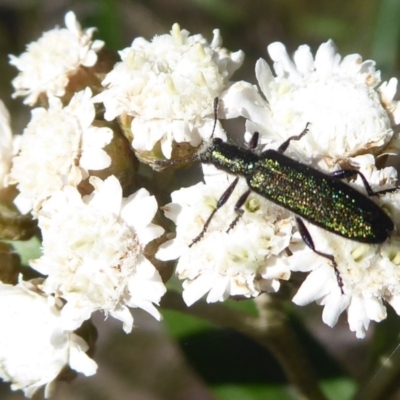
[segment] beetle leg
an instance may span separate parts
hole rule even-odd
[[[334,171],[330,176],[334,178],[341,179],[354,177],[355,175],[359,175],[367,192],[367,194],[371,197],[386,193],[395,191],[399,189],[400,188],[396,187],[379,191],[373,191],[365,176],[359,171],[355,169],[344,169],[346,170],[342,170]]]
[[[221,196],[219,199],[215,208],[205,222],[202,230],[193,240],[189,247],[191,247],[196,243],[202,239],[212,219],[215,214],[227,201],[231,195],[235,188],[238,182],[239,178],[237,177],[229,186]]]
[[[340,274],[336,261],[333,255],[332,255],[316,250],[314,243],[310,234],[303,221],[298,217],[296,217],[296,221],[298,226],[299,232],[303,240],[308,247],[317,254],[331,261],[332,265],[334,269],[338,285],[340,289],[342,294],[344,294],[343,287],[343,281]]]
[[[300,140],[304,135],[308,133],[309,129],[308,128],[310,124],[309,121],[306,125],[305,129],[298,135],[295,135],[290,137],[279,146],[277,150],[280,153],[284,153],[292,140]]]
[[[251,192],[251,190],[249,189],[241,195],[235,205],[234,209],[237,214],[236,218],[234,220],[230,225],[226,232],[229,233],[229,231],[235,227],[237,223],[244,213],[244,210],[241,208],[246,201]]]

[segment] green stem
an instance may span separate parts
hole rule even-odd
[[[320,388],[312,367],[304,351],[278,302],[273,300],[271,296],[261,295],[256,301],[260,314],[257,318],[245,314],[221,304],[208,304],[200,300],[189,308],[184,303],[180,294],[169,290],[162,299],[161,306],[164,308],[182,312],[208,321],[214,324],[235,330],[251,338],[272,353],[279,362],[296,391],[298,400],[321,400],[326,399]]]

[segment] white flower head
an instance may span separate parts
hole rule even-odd
[[[75,94],[68,106],[64,107],[58,98],[52,98],[49,109],[39,108],[32,110],[32,118],[25,130],[19,143],[20,151],[14,159],[10,177],[11,183],[16,183],[20,192],[15,201],[21,212],[25,213],[31,210],[36,214],[44,200],[67,185],[76,186],[84,179],[88,177],[88,170],[101,170],[108,167],[111,163],[111,159],[103,149],[112,140],[112,131],[106,127],[99,128],[92,125],[95,115],[95,111],[90,89]]]
[[[188,31],[180,29],[179,24],[174,24],[170,34],[157,36],[150,42],[142,38],[135,39],[131,46],[119,52],[122,59],[106,77],[102,83],[107,89],[95,98],[104,103],[106,109],[105,118],[111,120],[121,115],[128,115],[132,117],[131,130],[133,137],[132,148],[142,151],[150,151],[160,141],[163,155],[170,159],[173,142],[187,142],[196,147],[201,141],[210,137],[214,120],[212,107],[214,98],[229,86],[229,78],[242,63],[244,56],[242,51],[231,53],[221,47],[222,43],[219,30],[214,30],[214,36],[211,44],[200,35],[190,36]],[[222,135],[222,129],[218,122],[216,135]]]
[[[285,210],[255,194],[251,194],[241,208],[244,212],[234,227],[232,224],[238,215],[234,209],[235,205],[239,198],[247,189],[246,184],[241,180],[226,203],[215,213],[206,232],[196,243],[192,243],[202,230],[207,219],[216,206],[221,196],[233,180],[233,177],[217,170],[211,166],[204,166],[206,183],[200,183],[194,186],[176,191],[172,193],[172,202],[164,207],[165,215],[176,223],[176,238],[161,245],[156,257],[162,260],[179,259],[176,271],[180,279],[185,280],[183,298],[189,306],[208,292],[207,302],[223,301],[230,296],[238,295],[248,297],[256,297],[262,290],[275,291],[279,290],[279,279],[289,279],[290,274],[285,257],[285,250],[289,245],[293,227],[293,220]]]
[[[11,167],[11,163],[13,154],[13,140],[12,133],[10,125],[10,116],[8,111],[3,102],[0,99],[0,190],[8,185],[8,175],[10,171]]]
[[[164,230],[151,222],[157,210],[156,200],[145,189],[141,189],[127,198],[123,198],[121,185],[115,177],[111,176],[104,181],[94,177],[89,180],[95,187],[93,194],[82,198],[76,188],[66,187],[45,202],[38,218],[43,237],[43,256],[31,262],[31,266],[47,277],[41,288],[47,293],[55,294],[68,301],[62,311],[66,329],[75,329],[95,311],[100,310],[122,321],[126,332],[131,332],[133,320],[128,307],[140,307],[159,320],[161,316],[152,303],[158,304],[165,291],[165,287],[157,270],[143,254],[145,245],[162,234]]]
[[[45,387],[45,398],[49,397],[53,392],[57,376],[67,366],[88,376],[96,373],[97,364],[84,353],[89,349],[87,343],[80,337],[74,333],[63,330],[60,312],[61,307],[52,297],[48,297],[39,291],[35,283],[20,281],[16,286],[0,283],[0,312],[2,316],[2,326],[0,330],[0,375],[3,380],[10,382],[12,390],[23,390],[25,396],[30,397],[41,387]]]
[[[268,148],[276,148],[291,136],[300,134],[308,122],[312,122],[308,132],[299,140],[292,140],[285,154],[327,171],[340,168],[340,164],[351,165],[361,171],[375,192],[395,187],[397,176],[394,168],[376,169],[375,160],[385,146],[398,151],[398,138],[393,136],[392,124],[400,122],[399,103],[393,100],[398,80],[392,79],[379,87],[380,75],[372,61],[363,61],[359,55],[350,55],[341,59],[331,40],[319,47],[314,59],[308,46],[301,46],[291,59],[282,43],[273,43],[267,49],[274,63],[275,77],[265,60],[259,60],[256,66],[256,72],[259,85],[268,102],[265,102],[254,88],[242,82],[236,83],[223,101],[230,113],[238,109],[239,99],[243,98],[241,114],[247,118],[247,139],[255,130],[261,133],[261,141]],[[369,245],[343,238],[309,224],[307,226],[317,250],[334,257],[337,264],[338,279],[331,261],[318,255],[305,245],[298,232],[294,234],[289,248],[292,254],[286,260],[290,270],[309,273],[293,300],[299,306],[315,301],[324,306],[323,321],[333,327],[342,311],[347,310],[350,329],[359,337],[364,337],[370,321],[380,321],[386,317],[385,301],[389,303],[400,313],[399,258],[398,244],[399,226],[399,191],[371,198],[387,211],[395,225],[395,230],[383,244]],[[349,184],[366,193],[361,177],[357,176],[356,180]]]
[[[276,147],[289,137],[301,133],[309,121],[309,133],[297,141],[292,141],[287,151],[301,154],[300,158],[326,159],[327,166],[332,170],[339,161],[351,161],[351,157],[366,153],[378,154],[393,137],[392,122],[396,125],[400,120],[398,102],[393,100],[398,80],[393,79],[378,88],[380,81],[380,72],[375,70],[375,64],[372,60],[363,61],[360,55],[352,54],[342,58],[337,52],[333,42],[330,40],[320,46],[314,58],[309,47],[305,45],[299,47],[291,59],[282,43],[276,42],[268,46],[268,52],[274,63],[275,77],[266,61],[260,59],[256,65],[256,73],[259,85],[267,100],[263,105],[258,97],[254,102],[247,102],[247,126],[248,136],[255,131],[260,131],[260,141],[270,147]]]
[[[71,76],[75,74],[80,67],[93,67],[97,61],[97,53],[104,45],[103,41],[91,39],[96,28],[81,29],[74,13],[70,11],[65,15],[65,22],[66,28],[56,28],[45,33],[35,42],[30,43],[27,47],[27,51],[18,57],[10,55],[10,64],[15,66],[21,73],[11,82],[16,90],[13,97],[26,96],[24,103],[33,106],[41,94],[45,94],[49,97],[53,96],[62,97],[69,82]]]
[[[310,256],[311,250],[303,246],[303,250],[291,248],[293,252],[292,260],[297,259],[297,263],[289,266],[293,271],[310,272],[292,301],[299,305],[305,305],[311,302],[315,301],[324,306],[323,321],[330,326],[335,325],[341,313],[347,309],[349,328],[360,338],[364,337],[371,320],[378,322],[386,318],[386,312],[385,301],[392,305],[396,312],[400,314],[399,300],[400,296],[400,253],[399,248],[400,239],[399,235],[400,221],[400,193],[396,191],[380,195],[376,201],[391,217],[395,225],[395,230],[387,240],[381,244],[364,244],[344,238],[308,224],[308,229],[318,250],[334,256],[343,285],[342,292],[339,286],[332,263],[326,259],[315,254]]]

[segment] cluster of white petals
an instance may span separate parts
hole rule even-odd
[[[111,176],[104,181],[91,176],[90,181],[95,189],[91,195],[82,198],[76,188],[68,186],[45,202],[38,216],[39,225],[43,236],[43,256],[31,262],[31,266],[47,277],[41,287],[44,292],[63,298],[67,302],[61,312],[65,329],[74,330],[95,311],[100,310],[122,321],[125,332],[130,332],[133,325],[133,319],[128,307],[141,307],[159,320],[160,314],[153,304],[158,304],[165,291],[165,287],[157,270],[143,254],[144,246],[163,233],[163,228],[151,222],[157,210],[157,202],[145,189],[141,189],[127,198],[123,198],[121,185],[115,177]]]
[[[213,167],[204,165],[205,181],[194,186],[176,191],[171,194],[172,202],[163,207],[166,216],[176,224],[176,237],[161,245],[156,257],[162,260],[169,260],[179,258],[176,271],[180,280],[184,280],[184,288],[183,297],[187,305],[191,305],[208,292],[207,302],[225,301],[229,296],[238,295],[248,297],[255,297],[265,290],[275,292],[280,288],[279,279],[289,279],[290,275],[285,250],[289,245],[293,227],[293,220],[286,211],[256,194],[251,194],[242,208],[245,212],[234,227],[228,229],[237,216],[234,207],[239,198],[247,189],[245,182],[241,180],[228,200],[215,214],[203,238],[192,245],[193,241],[202,230],[207,219],[216,206],[221,196],[233,180],[232,176],[217,170]]]
[[[88,376],[95,374],[97,369],[97,364],[84,353],[89,349],[87,343],[77,334],[63,330],[61,315],[62,302],[55,301],[53,297],[48,297],[39,290],[34,282],[28,282],[20,281],[16,286],[0,283],[0,311],[3,322],[0,331],[0,377],[4,380],[10,382],[12,390],[23,390],[25,396],[30,397],[39,389],[44,386],[46,399],[52,394],[57,376],[67,366]]]
[[[282,43],[276,42],[268,46],[268,52],[274,63],[275,77],[266,60],[260,59],[256,65],[256,74],[259,86],[267,101],[264,101],[254,88],[243,88],[244,84],[240,82],[234,85],[238,87],[235,95],[225,100],[226,108],[239,108],[233,103],[241,101],[241,97],[246,97],[240,114],[247,118],[247,139],[255,131],[260,132],[260,141],[269,148],[275,148],[289,137],[301,133],[307,123],[311,123],[307,137],[299,141],[293,141],[288,150],[288,154],[305,162],[313,163],[326,170],[334,170],[338,164],[352,163],[352,158],[364,153],[379,154],[393,137],[392,123],[396,124],[400,122],[400,107],[397,101],[393,100],[397,86],[397,79],[393,78],[379,87],[380,79],[380,72],[375,70],[375,62],[368,60],[364,62],[359,54],[352,54],[343,58],[337,53],[334,43],[330,40],[320,45],[314,58],[308,45],[299,46],[291,59]]]
[[[290,265],[291,270],[309,273],[293,300],[298,305],[305,305],[315,301],[324,306],[323,321],[330,326],[334,326],[342,312],[347,310],[348,321],[350,330],[355,332],[357,337],[364,338],[371,320],[379,322],[387,317],[385,302],[390,304],[400,315],[400,246],[400,194],[398,190],[380,195],[375,201],[389,214],[395,225],[395,230],[383,244],[369,245],[349,240],[308,224],[307,227],[320,251],[334,255],[343,284],[344,295],[339,288],[337,278],[330,262],[324,258],[313,255],[311,250],[303,246],[290,248],[293,253],[292,260],[298,259],[297,265]],[[385,189],[379,186],[378,178],[373,181],[372,177],[379,178],[386,174],[384,181],[393,182],[397,176],[392,168],[386,168],[381,171],[381,176],[371,174],[371,184],[374,190]],[[308,261],[301,263],[303,257]]]
[[[394,100],[398,81],[394,78],[380,85],[380,74],[373,61],[362,61],[361,56],[354,54],[341,58],[331,40],[320,46],[314,58],[308,46],[300,46],[291,59],[282,43],[273,43],[267,48],[274,65],[275,77],[267,63],[261,59],[256,63],[256,73],[259,85],[266,100],[261,97],[254,87],[242,82],[233,85],[230,95],[225,98],[225,105],[231,114],[238,110],[239,104],[243,104],[240,114],[246,117],[247,140],[255,130],[261,133],[260,139],[266,148],[276,148],[288,138],[302,132],[307,123],[311,123],[308,133],[299,140],[292,140],[289,147],[285,152],[289,156],[328,172],[351,166],[362,172],[375,192],[395,187],[397,182],[397,174],[394,168],[377,169],[375,160],[380,154],[399,153],[399,135],[394,133],[393,126],[400,122],[400,103]],[[364,337],[371,320],[380,321],[386,317],[385,302],[389,303],[400,315],[399,298],[400,289],[398,268],[400,257],[398,246],[400,239],[400,214],[397,206],[400,196],[397,191],[372,197],[389,215],[393,221],[395,228],[389,239],[382,244],[366,245],[333,234],[307,223],[308,229],[318,250],[334,256],[343,285],[342,291],[332,265],[326,258],[320,257],[304,244],[298,232],[294,233],[290,246],[291,256],[288,260],[290,270],[310,273],[292,301],[302,306],[315,301],[324,306],[323,321],[333,327],[342,311],[347,310],[350,329],[359,337]],[[367,194],[363,183],[359,176],[350,184]]]
[[[291,136],[300,134],[309,123],[309,131],[298,140],[292,140],[284,154],[328,173],[345,168],[359,169],[375,192],[395,187],[398,173],[391,167],[377,169],[378,156],[400,152],[400,136],[392,129],[400,120],[400,104],[394,100],[398,82],[394,78],[382,83],[374,62],[354,53],[342,58],[331,41],[321,44],[314,57],[308,45],[300,46],[291,58],[282,43],[273,43],[267,47],[274,67],[261,58],[255,68],[259,88],[245,81],[233,83],[230,78],[243,62],[244,52],[224,49],[219,31],[215,29],[210,43],[201,35],[193,35],[174,24],[170,33],[154,37],[151,42],[139,37],[119,53],[121,59],[102,81],[104,90],[93,98],[90,87],[75,94],[65,107],[61,100],[72,77],[81,67],[93,67],[104,42],[92,39],[94,28],[82,30],[73,12],[65,16],[65,27],[46,32],[19,57],[11,56],[10,61],[20,72],[13,82],[15,89],[14,97],[23,96],[25,104],[34,105],[43,94],[48,98],[48,108],[35,108],[18,145],[18,153],[13,157],[13,142],[7,110],[0,102],[0,188],[15,183],[19,192],[14,202],[22,213],[30,212],[37,218],[42,237],[42,256],[29,264],[45,277],[38,282],[21,282],[15,286],[0,283],[0,311],[7,322],[0,332],[0,376],[29,396],[45,385],[45,396],[51,394],[55,380],[64,365],[87,375],[95,373],[96,365],[85,353],[88,344],[73,332],[97,310],[121,321],[125,332],[131,332],[134,323],[130,308],[141,308],[160,321],[161,316],[157,308],[166,288],[157,269],[146,256],[146,246],[164,233],[164,229],[152,222],[157,211],[157,200],[143,188],[124,198],[120,181],[113,175],[104,180],[90,175],[90,171],[103,170],[111,165],[111,159],[104,149],[113,139],[112,129],[96,127],[95,103],[103,103],[107,122],[117,119],[136,152],[161,152],[165,158],[171,158],[176,144],[187,143],[204,151],[211,136],[226,138],[221,122],[214,120],[213,99],[220,98],[218,117],[229,118],[241,116],[246,119],[246,141],[257,130],[260,134],[260,148],[276,149]],[[317,250],[334,258],[337,264],[336,272],[330,260],[318,254],[304,243],[292,213],[257,194],[251,192],[238,211],[237,204],[249,188],[242,177],[222,206],[217,205],[236,177],[208,165],[203,165],[204,182],[172,192],[171,202],[163,207],[166,216],[176,224],[176,233],[159,247],[156,257],[161,261],[177,260],[176,273],[183,286],[183,299],[189,307],[204,296],[209,303],[223,301],[233,296],[253,298],[264,292],[278,292],[282,280],[289,280],[293,271],[307,274],[292,301],[301,307],[314,301],[323,306],[322,320],[333,327],[342,313],[346,312],[350,329],[360,338],[364,337],[371,321],[379,322],[386,318],[388,303],[400,316],[400,190],[371,197],[391,218],[395,228],[385,243],[368,245],[347,239],[304,221]],[[82,197],[78,186],[87,178],[94,188],[92,194]],[[365,194],[367,189],[359,175],[348,184]],[[22,340],[26,329],[30,330],[29,340]],[[308,207],[324,207],[311,202]]]
[[[212,131],[213,119],[213,100],[229,87],[229,79],[235,70],[241,66],[244,56],[242,50],[232,53],[221,47],[222,41],[219,30],[214,30],[214,36],[211,44],[201,35],[190,36],[188,31],[180,29],[179,24],[174,24],[170,34],[158,35],[150,42],[142,38],[136,38],[131,46],[119,52],[121,60],[106,77],[102,83],[106,88],[96,99],[103,102],[106,110],[105,119],[110,120],[122,115],[132,116],[131,129],[133,137],[132,145],[134,149],[142,151],[151,151],[156,143],[160,142],[163,155],[170,159],[173,142],[187,142],[194,146],[198,146],[202,140],[209,138]],[[216,131],[221,130],[219,123]]]
[[[368,245],[344,238],[312,225],[307,226],[317,250],[334,256],[343,285],[341,288],[331,262],[315,253],[305,244],[296,228],[294,217],[264,199],[257,197],[262,218],[256,219],[257,213],[249,212],[249,205],[254,198],[250,196],[243,208],[244,216],[228,234],[227,227],[235,218],[235,204],[239,195],[245,191],[246,184],[215,214],[209,227],[200,240],[192,244],[232,178],[221,172],[225,183],[205,175],[205,183],[172,193],[172,203],[164,207],[165,215],[176,223],[176,238],[162,245],[157,256],[162,259],[179,259],[177,269],[178,278],[185,280],[183,296],[187,304],[191,304],[208,292],[207,302],[222,301],[230,296],[239,295],[249,297],[258,295],[261,290],[277,290],[279,285],[278,279],[288,279],[291,270],[305,272],[309,274],[293,300],[296,304],[303,305],[315,301],[324,306],[323,319],[330,327],[336,323],[341,313],[347,310],[350,329],[359,337],[364,337],[371,320],[380,321],[386,317],[385,301],[400,313],[400,295],[399,274],[400,252],[397,245],[400,241],[400,213],[397,206],[400,199],[397,191],[371,197],[389,214],[396,228],[384,244]],[[393,100],[397,82],[394,78],[378,87],[381,75],[375,70],[373,61],[362,62],[360,55],[351,55],[341,59],[332,42],[328,41],[319,48],[314,59],[308,46],[300,46],[292,60],[281,43],[274,43],[267,48],[274,62],[275,77],[265,60],[258,61],[256,71],[259,84],[267,100],[263,99],[253,86],[244,82],[234,84],[224,98],[225,112],[228,117],[239,114],[246,116],[247,137],[259,130],[264,148],[277,148],[289,137],[301,133],[309,121],[311,130],[298,141],[292,140],[285,153],[305,163],[327,171],[339,170],[342,164],[362,171],[374,192],[396,187],[397,171],[391,167],[380,169],[376,168],[376,156],[397,151],[398,135],[394,133],[392,124],[400,121],[400,110],[397,102]],[[367,194],[363,183],[359,176],[350,185]],[[259,284],[265,279],[271,279],[268,289]],[[283,239],[277,248],[271,245],[277,237]],[[277,267],[281,274],[274,274]]]
[[[40,95],[44,94],[49,97],[54,96],[63,97],[70,78],[80,67],[93,67],[97,61],[97,53],[104,45],[103,41],[91,39],[96,28],[90,28],[83,30],[78,22],[74,13],[70,11],[65,15],[65,22],[66,28],[56,28],[43,34],[41,38],[27,46],[27,51],[18,57],[10,55],[10,64],[14,65],[21,73],[12,81],[15,90],[14,97],[23,96],[25,104],[35,105]]]
[[[88,170],[101,170],[108,167],[111,163],[111,159],[103,149],[112,139],[112,130],[106,127],[97,127],[92,125],[95,117],[95,110],[90,89],[87,88],[83,91],[76,93],[67,106],[63,107],[60,99],[53,97],[48,109],[42,108],[33,109],[31,120],[25,129],[19,143],[19,152],[13,159],[13,163],[10,175],[10,183],[16,183],[20,193],[14,202],[23,214],[32,210],[35,215],[40,208],[43,201],[67,185],[76,187],[82,180],[88,177]]]

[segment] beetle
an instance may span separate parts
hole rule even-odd
[[[227,201],[237,185],[239,176],[244,177],[249,189],[240,196],[235,206],[237,217],[229,226],[228,231],[232,229],[244,213],[242,207],[252,191],[294,213],[299,232],[306,245],[319,255],[331,261],[341,292],[343,293],[343,284],[334,256],[320,251],[315,246],[313,240],[302,219],[333,233],[354,241],[370,244],[379,244],[387,239],[394,228],[393,222],[386,212],[373,201],[371,197],[399,189],[396,187],[374,192],[363,174],[355,169],[340,170],[327,174],[293,159],[284,154],[292,140],[299,140],[308,133],[308,123],[299,135],[291,136],[275,150],[267,149],[260,153],[256,152],[259,134],[255,132],[247,148],[228,143],[219,138],[212,138],[210,143],[190,160],[212,165],[218,169],[237,176],[232,182],[219,199],[216,206],[204,224],[202,231],[193,240],[190,247],[199,241],[204,235],[214,215]],[[359,175],[368,195],[368,197],[339,179],[349,178]],[[216,124],[218,99],[214,103],[214,130]],[[175,164],[176,160],[168,162]]]

